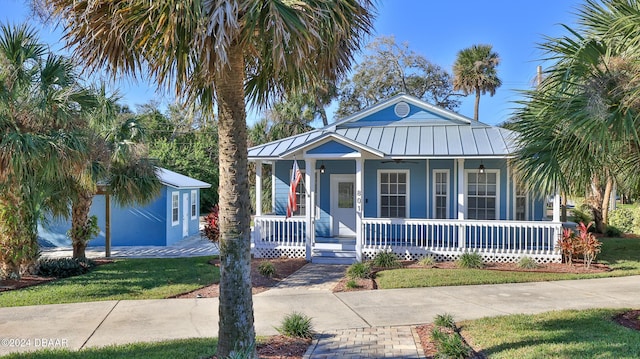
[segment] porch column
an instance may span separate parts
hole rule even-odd
[[[465,195],[464,172],[464,159],[457,159],[457,188],[458,220],[465,220]]]
[[[554,194],[553,201],[553,214],[552,221],[555,222],[560,222],[560,217],[561,213],[560,208],[560,195],[558,191],[556,189],[556,193]]]
[[[364,235],[362,225],[362,195],[363,185],[362,181],[363,177],[362,175],[363,169],[363,159],[359,158],[355,158],[355,178],[356,206],[356,259],[358,262],[362,262],[362,249],[364,241]]]
[[[307,159],[305,161],[305,209],[306,207],[305,216],[306,220],[305,243],[305,257],[307,261],[311,261],[312,248],[312,244],[315,233],[315,229],[313,224],[313,220],[315,189],[315,159]]]
[[[255,179],[256,183],[255,216],[262,216],[262,161],[256,161],[256,175]]]

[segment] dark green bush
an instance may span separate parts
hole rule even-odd
[[[258,266],[258,272],[265,277],[270,278],[274,277],[276,274],[276,270],[275,266],[272,262],[266,261],[262,261]]]
[[[63,278],[84,274],[90,271],[95,266],[95,262],[89,259],[82,260],[71,258],[43,258],[38,261],[37,270],[37,274],[41,276]]]
[[[615,226],[611,225],[607,225],[607,226],[604,232],[605,236],[610,237],[619,237],[623,234],[623,230],[622,230]],[[625,233],[629,233],[631,232],[627,232]]]

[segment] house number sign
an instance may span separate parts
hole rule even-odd
[[[361,196],[362,198],[361,192],[359,189],[356,193],[356,197],[357,211],[359,214],[361,211]]]

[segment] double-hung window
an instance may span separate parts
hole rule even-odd
[[[468,183],[467,194],[467,201],[468,205],[467,216],[468,219],[486,220],[494,220],[498,218],[498,177],[498,171],[485,170],[484,174],[476,171],[469,171],[467,174]]]
[[[527,220],[528,197],[524,187],[516,182],[515,187],[515,220],[522,221]]]
[[[293,213],[294,216],[302,216],[306,215],[306,202],[305,179],[305,170],[301,170],[302,179],[298,183],[296,190],[296,208]]]
[[[434,201],[433,206],[434,209],[433,218],[438,219],[447,219],[449,216],[449,170],[434,170],[433,176],[434,190]]]
[[[409,199],[409,171],[395,171],[381,170],[378,172],[379,194],[379,217],[386,218],[404,218],[408,217]]]
[[[179,222],[179,192],[172,192],[172,225],[177,225]]]
[[[192,190],[191,193],[191,219],[196,219],[197,215],[197,190]]]

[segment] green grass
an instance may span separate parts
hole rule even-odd
[[[523,272],[496,271],[477,269],[398,269],[381,271],[377,273],[376,280],[379,288],[384,289],[468,285],[513,283],[593,278],[640,275],[640,239],[603,238],[602,253],[597,257],[597,262],[606,264],[612,268],[610,272],[586,274]]]
[[[625,328],[612,321],[612,317],[622,310],[595,309],[576,311],[559,311],[533,315],[515,315],[487,318],[471,321],[462,322],[463,334],[468,335],[474,344],[483,350],[491,359],[510,358],[637,358],[640,352],[640,332]]]
[[[51,304],[85,302],[109,300],[148,299],[159,299],[194,290],[203,286],[219,281],[219,268],[207,263],[212,257],[158,259],[119,259],[112,263],[99,266],[92,271],[84,275],[57,280],[52,282],[19,290],[0,293],[0,307],[4,307]]]
[[[190,339],[176,340],[153,343],[138,343],[104,347],[100,348],[89,348],[78,351],[72,351],[64,349],[54,350],[43,350],[35,352],[9,355],[3,358],[12,359],[24,358],[35,359],[108,359],[112,358],[145,359],[183,358],[185,359],[208,358],[216,354],[217,343],[217,339],[213,338],[199,338],[197,339]]]

